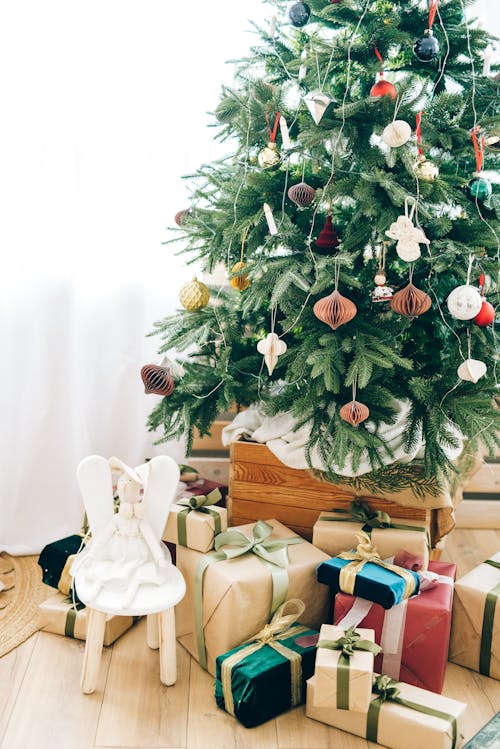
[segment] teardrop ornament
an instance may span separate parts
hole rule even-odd
[[[317,318],[328,325],[334,330],[353,319],[357,313],[356,305],[352,301],[340,294],[339,290],[334,290],[331,294],[317,301],[312,309]]]

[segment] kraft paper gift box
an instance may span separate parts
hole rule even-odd
[[[338,590],[378,603],[385,608],[389,608],[418,593],[419,589],[419,579],[417,573],[382,560],[368,535],[362,531],[356,535],[361,540],[355,551],[345,552],[324,562],[318,567],[317,574],[318,581],[329,586],[334,595]]]
[[[38,611],[40,630],[82,640],[86,639],[88,619],[87,610],[81,603],[77,603],[75,609],[72,599],[60,593],[58,593],[39,604]],[[104,638],[103,644],[106,646],[111,645],[141,617],[123,616],[113,615],[106,618]]]
[[[185,578],[187,589],[186,597],[176,606],[176,622],[177,640],[214,676],[216,657],[242,644],[263,628],[281,602],[273,594],[281,587],[287,598],[302,599],[306,608],[300,623],[317,631],[326,618],[329,590],[316,582],[316,567],[328,557],[278,521],[270,520],[240,526],[227,532],[239,531],[242,546],[229,545],[205,555],[181,546],[177,546],[177,566]],[[282,551],[270,551],[272,559],[279,553],[278,561],[289,556],[285,568],[267,562],[256,554],[263,547],[256,540],[269,531],[270,535],[264,540],[264,545],[278,542],[284,545]],[[216,541],[225,540],[226,534],[222,532]],[[226,555],[241,554],[226,559]],[[288,539],[292,539],[292,544],[286,545]]]
[[[246,727],[254,727],[305,701],[306,682],[314,673],[318,632],[296,623],[301,617],[305,608],[303,602],[291,599],[280,607],[269,624],[248,643],[217,657],[215,695],[217,705],[234,716]]]
[[[195,495],[181,499],[171,507],[163,535],[163,540],[175,544],[185,546],[203,553],[213,550],[215,535],[227,529],[227,510],[214,504],[222,499],[222,494],[217,488],[206,495]]]
[[[314,705],[364,712],[368,710],[371,699],[374,663],[374,656],[381,648],[374,643],[374,631],[370,629],[347,629],[333,625],[323,624],[320,631],[315,668],[315,690]]]
[[[380,511],[372,511],[365,502],[351,502],[350,511],[340,510],[321,513],[313,528],[313,544],[332,557],[356,547],[356,534],[363,530],[368,534],[382,559],[392,556],[403,550],[419,558],[421,569],[427,569],[429,561],[429,530],[421,520],[399,519],[393,521],[387,513]]]
[[[384,673],[392,678],[438,693],[442,691],[448,658],[453,595],[453,583],[456,576],[456,565],[442,562],[430,562],[428,572],[421,578],[421,593],[387,610],[377,604],[342,593],[336,593],[334,608],[334,623],[344,628],[355,626],[371,628],[375,633],[375,641],[383,649],[375,658],[375,671]]]
[[[452,622],[449,659],[455,663],[496,679],[500,679],[500,551],[476,567],[456,582]]]
[[[467,704],[400,682],[394,682],[387,677],[377,677],[376,684],[382,687],[381,691],[388,696],[384,699],[381,695],[373,693],[368,713],[355,712],[315,705],[315,676],[307,682],[306,715],[311,718],[392,749],[459,749],[463,741],[463,718]]]

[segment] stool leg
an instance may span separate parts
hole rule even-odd
[[[97,685],[104,635],[106,618],[106,614],[91,608],[87,608],[88,621],[86,642],[83,666],[80,685],[83,692],[87,694],[94,692]]]
[[[158,649],[160,645],[159,638],[159,623],[158,614],[147,614],[147,642],[148,646],[152,649]]]
[[[160,663],[160,679],[162,684],[167,685],[174,685],[177,676],[176,669],[176,641],[175,618],[175,611],[173,606],[167,610],[162,612],[158,615],[159,623]]]

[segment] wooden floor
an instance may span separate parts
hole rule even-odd
[[[83,643],[55,635],[40,632],[0,661],[0,749],[100,749],[104,747],[158,749],[366,749],[376,745],[306,718],[304,707],[297,708],[255,729],[246,729],[214,705],[213,679],[178,645],[178,679],[175,686],[166,688],[160,685],[158,653],[147,649],[144,620],[104,651],[98,692],[88,697],[79,691],[79,678],[83,654]],[[466,723],[466,739],[470,737],[500,709],[500,683],[449,663],[444,691],[446,695],[468,703]],[[457,529],[448,537],[443,557],[458,563],[459,577],[500,547],[500,531]]]

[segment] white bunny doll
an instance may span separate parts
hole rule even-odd
[[[115,598],[117,606],[127,610],[131,605],[141,585],[160,586],[169,580],[171,564],[169,552],[158,539],[149,522],[147,512],[147,489],[150,467],[148,463],[132,469],[117,458],[112,458],[107,462],[108,471],[101,465],[97,464],[102,482],[94,471],[92,477],[98,493],[101,492],[101,506],[97,508],[93,519],[89,517],[92,534],[92,539],[85,549],[78,554],[72,566],[71,573],[77,580],[77,592],[81,590],[86,603],[92,606],[103,589]],[[111,470],[122,470],[116,486],[120,502],[118,512],[109,514],[109,510],[113,505],[109,490],[111,483]],[[170,503],[165,495],[166,513]],[[141,491],[145,496],[141,502]],[[82,477],[85,484],[85,470]]]

